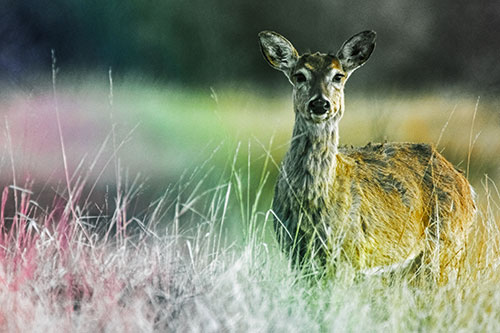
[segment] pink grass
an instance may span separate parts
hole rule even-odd
[[[126,228],[134,221],[128,217],[128,196],[122,196],[105,233],[91,231],[96,229],[82,224],[83,213],[75,216],[67,208],[69,203],[55,198],[53,207],[41,209],[31,199],[32,191],[5,187],[2,192],[0,204],[0,331],[31,331],[46,327],[52,332],[58,327],[66,331],[108,330],[117,331],[150,331],[160,326],[171,327],[183,294],[194,293],[194,287],[190,285],[191,277],[186,273],[177,273],[185,270],[182,256],[177,258],[171,242],[158,242],[143,236],[133,240]],[[16,192],[20,192],[17,210],[15,216],[8,216],[6,207],[13,202]],[[165,303],[172,291],[176,296]],[[78,200],[73,205],[78,208]],[[173,256],[163,256],[169,252]]]
[[[173,236],[174,242],[158,238],[155,228],[156,218],[134,215],[130,206],[136,194],[135,182],[122,192],[119,161],[116,154],[123,143],[117,143],[113,127],[113,152],[102,164],[98,163],[108,139],[106,139],[91,164],[84,163],[81,153],[67,155],[65,139],[77,140],[82,131],[82,125],[72,131],[69,125],[76,123],[74,118],[69,123],[67,101],[60,102],[57,92],[55,58],[53,53],[52,76],[52,98],[27,107],[36,110],[41,122],[34,124],[32,119],[16,120],[18,109],[12,110],[10,119],[6,118],[7,137],[11,166],[12,185],[3,187],[0,198],[0,331],[98,331],[134,332],[173,327],[180,309],[195,289],[191,283],[192,276],[184,263],[184,256],[178,248],[178,233]],[[23,188],[18,186],[18,179],[30,174],[30,165],[19,164],[18,157],[42,150],[41,156],[50,156],[44,151],[59,146],[62,163],[45,174],[64,181],[64,190],[57,186],[54,194],[49,186],[54,182],[47,180],[41,192],[34,193],[34,182],[27,180]],[[106,207],[98,208],[102,213],[89,220],[90,206],[107,206],[107,202],[103,203],[92,202],[91,197],[100,179],[114,160],[117,191],[114,196],[114,207],[109,215]],[[54,196],[51,204],[36,203],[35,196],[47,198],[48,194]],[[135,235],[129,229],[136,221],[144,232]],[[156,207],[152,215],[163,215],[161,207]],[[101,165],[97,177],[90,174]],[[96,129],[102,134],[102,126],[87,126]],[[12,132],[9,126],[9,120],[15,124]],[[43,164],[32,160],[27,164]],[[89,139],[86,131],[82,141]],[[41,130],[46,135],[38,135]]]

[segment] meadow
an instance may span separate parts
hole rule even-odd
[[[346,113],[340,127],[341,144],[359,145],[387,140],[432,142],[451,161],[465,172],[479,195],[479,215],[469,239],[466,263],[444,286],[427,281],[415,285],[405,276],[362,276],[346,264],[337,269],[334,276],[293,268],[286,254],[281,252],[272,232],[271,199],[279,163],[287,149],[293,124],[292,102],[288,92],[272,92],[244,87],[211,87],[195,89],[164,85],[132,78],[112,81],[105,75],[93,77],[73,75],[52,83],[40,84],[32,91],[5,89],[0,93],[1,138],[0,165],[0,330],[5,331],[191,331],[319,332],[340,331],[498,331],[500,327],[499,253],[500,171],[497,157],[500,153],[500,100],[469,95],[452,89],[417,93],[390,92],[386,94],[346,92]]]

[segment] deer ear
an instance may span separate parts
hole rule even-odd
[[[337,57],[341,63],[345,71],[349,73],[353,71],[365,63],[368,59],[372,53],[375,47],[376,32],[372,31],[364,31],[353,36],[345,42],[337,53]]]
[[[259,33],[259,40],[262,53],[269,64],[274,68],[283,71],[289,77],[290,70],[295,66],[299,56],[298,53],[291,43],[286,38],[275,32],[269,31],[263,31]]]

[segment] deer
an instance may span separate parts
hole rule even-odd
[[[267,63],[273,68],[283,72],[293,87],[293,105],[295,120],[290,146],[280,166],[272,206],[275,230],[280,244],[298,263],[313,258],[320,264],[333,268],[339,261],[348,262],[357,271],[367,274],[379,274],[409,267],[418,272],[425,264],[439,277],[459,265],[465,254],[468,235],[476,213],[475,193],[464,174],[441,155],[432,144],[404,142],[369,144],[363,147],[339,146],[339,123],[344,113],[344,87],[351,74],[368,60],[375,48],[376,32],[363,31],[346,40],[336,53],[307,53],[300,55],[289,40],[274,31],[262,31],[258,35],[261,50]]]

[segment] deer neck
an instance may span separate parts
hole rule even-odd
[[[284,170],[290,182],[290,184],[300,199],[310,208],[319,208],[325,204],[324,200],[330,197],[329,192],[333,184],[336,169],[339,137],[338,128],[338,121],[332,120],[317,124],[312,124],[297,114],[290,148],[285,159]]]

